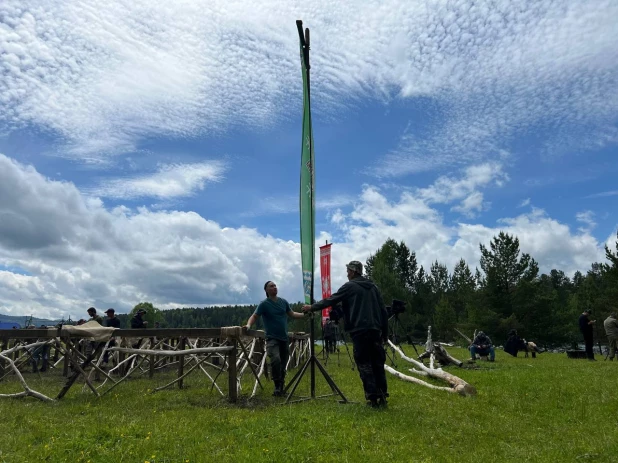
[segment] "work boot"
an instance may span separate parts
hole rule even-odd
[[[273,396],[278,397],[282,396],[283,394],[282,382],[280,381],[276,381],[274,382],[275,386],[275,390],[274,388]]]
[[[369,407],[374,408],[379,408],[380,405],[379,404],[378,399],[373,398],[368,400],[366,405]]]

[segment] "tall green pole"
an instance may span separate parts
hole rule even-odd
[[[314,298],[315,232],[315,174],[314,151],[310,103],[310,66],[309,59],[310,41],[309,28],[303,32],[302,20],[296,20],[300,43],[300,53],[303,83],[303,110],[301,156],[300,185],[299,201],[300,205],[300,235],[303,284],[305,304],[313,304]],[[311,361],[311,396],[315,398],[315,366]],[[311,318],[310,342],[311,356],[314,357],[314,324]]]

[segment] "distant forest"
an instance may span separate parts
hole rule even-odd
[[[425,340],[428,326],[432,326],[433,338],[445,341],[461,340],[455,329],[471,336],[475,330],[482,330],[489,334],[495,344],[503,344],[510,329],[517,329],[520,336],[546,346],[572,344],[580,341],[577,319],[584,309],[591,309],[596,320],[595,339],[605,343],[606,339],[602,324],[610,312],[618,309],[618,254],[605,246],[606,262],[594,262],[585,274],[577,270],[572,279],[559,269],[553,269],[547,274],[540,274],[538,264],[530,254],[521,253],[518,237],[501,232],[486,246],[480,243],[480,268],[471,269],[462,258],[452,270],[436,260],[428,270],[418,265],[415,252],[410,250],[405,243],[389,239],[367,260],[366,273],[381,289],[386,305],[390,305],[394,299],[405,302],[405,311],[398,316],[400,340]],[[150,328],[157,322],[163,328],[192,327],[214,327],[244,325],[255,309],[255,305],[242,305],[196,308],[181,308],[161,311],[146,301],[135,306],[130,314],[118,314],[122,328],[129,327],[130,317],[139,309],[145,309]],[[294,331],[309,331],[307,320],[290,320],[289,330]],[[0,321],[18,321],[26,317],[8,317],[0,315]],[[300,310],[300,301],[292,304],[293,310]],[[319,327],[319,315],[313,321]]]
[[[538,264],[532,256],[521,252],[518,237],[501,232],[486,246],[480,243],[480,268],[472,270],[462,258],[451,271],[437,260],[428,270],[418,266],[415,253],[402,242],[398,243],[390,239],[367,260],[367,274],[380,288],[386,302],[396,299],[406,302],[406,310],[400,317],[403,334],[418,339],[423,339],[428,326],[432,326],[435,339],[449,341],[458,339],[455,328],[469,336],[476,330],[484,330],[496,344],[504,343],[510,329],[517,329],[520,336],[544,345],[557,345],[572,344],[581,341],[577,320],[584,309],[593,309],[592,319],[596,319],[595,340],[607,343],[602,321],[618,306],[618,254],[605,245],[606,263],[594,262],[585,274],[578,271],[571,278],[559,269],[553,269],[547,274],[540,274]]]

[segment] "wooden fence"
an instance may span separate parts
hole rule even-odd
[[[156,390],[176,385],[182,390],[184,377],[198,368],[209,378],[214,389],[223,394],[216,381],[222,373],[227,374],[228,398],[231,402],[236,402],[239,396],[242,374],[250,371],[256,381],[251,396],[256,394],[257,388],[262,386],[260,379],[264,374],[266,354],[264,332],[253,330],[243,332],[241,327],[153,329],[116,329],[108,342],[94,342],[90,336],[68,331],[65,327],[49,328],[0,330],[0,381],[13,376],[18,378],[24,388],[23,392],[15,394],[0,394],[0,397],[34,396],[42,400],[60,400],[80,377],[84,380],[84,387],[88,387],[96,396],[104,395],[135,373],[146,374],[152,379],[158,370],[177,369],[176,379]],[[47,351],[49,369],[61,369],[66,382],[57,396],[52,399],[37,392],[28,386],[21,372],[33,365],[37,366],[41,349]],[[290,360],[287,367],[294,368],[301,364],[309,354],[309,335],[304,333],[290,333]],[[218,371],[214,378],[203,365],[209,365]],[[92,376],[104,378],[103,383],[95,387]],[[107,359],[113,367],[106,369],[102,367]]]

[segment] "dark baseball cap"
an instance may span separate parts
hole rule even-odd
[[[105,313],[115,313],[115,309],[111,308],[110,308],[106,310]]]

